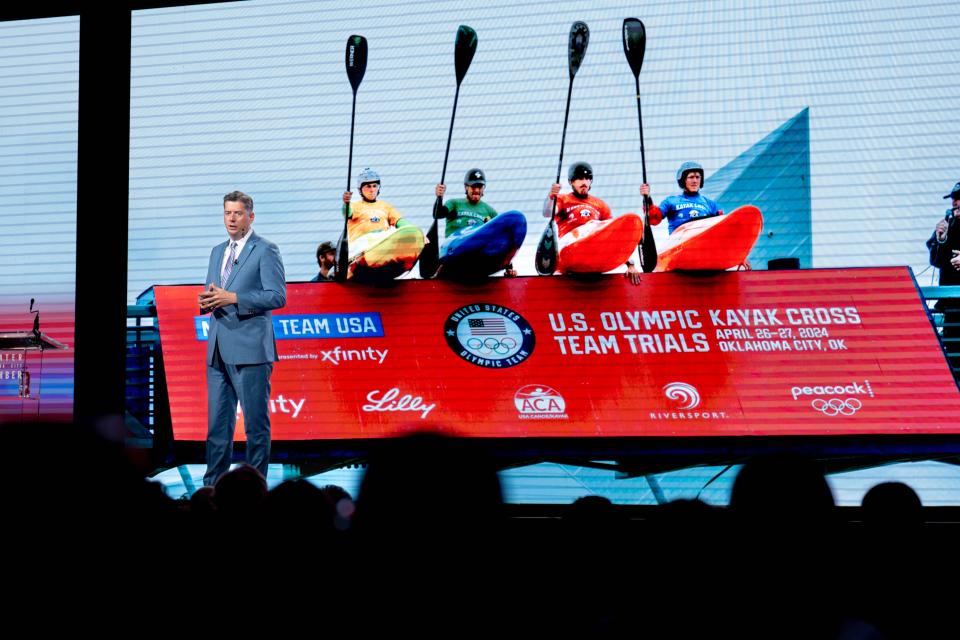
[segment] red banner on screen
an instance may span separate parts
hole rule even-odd
[[[624,277],[608,276],[588,282],[559,277],[496,279],[476,286],[434,281],[403,281],[388,289],[330,283],[288,285],[287,306],[273,313],[280,359],[272,374],[271,413],[274,440],[373,438],[428,424],[482,437],[692,436],[959,433],[960,396],[907,268],[722,273],[710,275],[652,274],[635,288]],[[197,317],[198,286],[156,287],[155,292],[175,439],[204,440],[206,431],[204,318]]]

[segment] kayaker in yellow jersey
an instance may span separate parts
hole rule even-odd
[[[353,245],[364,235],[373,231],[386,231],[391,227],[400,228],[410,225],[394,207],[385,201],[378,199],[381,183],[379,174],[371,168],[364,168],[357,177],[358,190],[361,196],[361,200],[352,202],[352,192],[348,190],[343,193],[343,202],[349,205],[348,224],[348,241]],[[350,251],[352,256],[355,252],[352,245]]]

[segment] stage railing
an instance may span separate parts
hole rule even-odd
[[[159,333],[156,318],[156,307],[151,304],[127,306],[125,389],[125,406],[127,414],[128,438],[135,440],[137,444],[150,446],[157,423],[157,411],[167,411],[158,406],[160,397],[166,403],[165,384],[161,374]],[[151,442],[143,442],[144,438]]]
[[[955,378],[960,379],[960,349],[960,286],[925,286],[920,288],[921,293],[927,305],[932,322],[940,339],[951,366],[951,370]],[[943,310],[955,307],[959,313],[946,315]]]

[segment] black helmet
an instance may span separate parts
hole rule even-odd
[[[486,180],[484,172],[479,168],[473,168],[466,172],[464,179],[464,185],[470,186],[475,185],[486,185]]]
[[[579,161],[581,162],[576,162],[570,165],[568,172],[568,180],[571,181],[582,178],[593,180],[593,173],[591,165],[585,162]]]

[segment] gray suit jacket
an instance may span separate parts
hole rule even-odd
[[[276,245],[252,231],[224,287],[228,291],[236,293],[238,302],[215,310],[211,315],[208,337],[207,364],[212,364],[214,351],[218,345],[223,363],[235,365],[257,364],[277,361],[277,353],[270,310],[284,307],[286,299],[285,275],[281,257]],[[228,242],[215,246],[211,253],[205,285],[220,283],[220,267]]]

